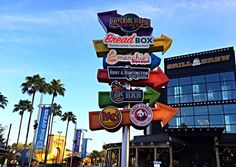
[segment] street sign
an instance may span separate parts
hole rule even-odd
[[[108,66],[107,68],[108,74],[108,78],[111,79],[115,80],[120,79],[125,79],[129,81],[135,80],[148,79],[149,77],[149,68],[134,67],[128,66],[122,67],[124,66]]]
[[[149,79],[142,80],[128,81],[128,83],[129,83],[133,86],[139,86],[143,87],[147,86],[151,87],[156,90],[160,89],[163,86],[167,85],[167,84],[169,80],[168,78],[159,67],[155,70],[150,71],[149,75]],[[108,73],[109,72],[105,69],[98,69],[97,78],[99,82],[108,83],[110,83],[111,84],[113,80],[109,78]],[[123,84],[123,83],[127,82],[127,80],[119,80],[119,82]]]
[[[164,104],[157,102],[155,107],[153,108],[152,109],[153,116],[152,121],[156,121],[157,120],[161,121],[161,123],[162,127],[166,125],[171,119],[173,117],[174,117],[179,110],[175,108],[173,108]],[[91,111],[93,112],[89,112],[89,126],[90,130],[100,130],[105,128],[100,124],[99,119],[99,117],[100,111]],[[132,125],[133,123],[131,122],[129,114],[130,110],[121,110],[122,116],[122,121],[120,125],[121,126]]]
[[[102,126],[106,129],[109,130],[113,130],[117,128],[121,124],[122,120],[122,115],[120,111],[116,108],[113,106],[108,106],[104,108],[99,114],[99,121],[101,125]]]
[[[111,85],[112,91],[111,90],[110,96],[111,100],[115,103],[120,103],[125,102],[129,103],[142,102],[143,100],[143,91],[139,89],[133,89],[129,90],[122,85],[117,81],[113,81]]]
[[[152,33],[153,29],[150,25],[150,19],[145,18],[141,18],[134,14],[130,13],[123,16],[119,14],[118,14],[116,10],[111,11],[103,12],[97,14],[98,16],[99,21],[106,33],[111,32],[112,32],[116,34],[122,35],[122,36],[127,34],[128,33],[136,32],[139,36],[150,36]]]
[[[150,47],[150,45],[153,45],[154,43],[154,37],[152,36],[137,36],[136,32],[129,36],[118,36],[112,33],[107,33],[103,41],[103,43],[107,45],[108,48],[117,48],[122,49],[120,48],[131,49],[146,49]]]
[[[137,67],[148,67],[152,69],[156,68],[160,64],[161,60],[160,58],[153,54],[136,52],[133,54],[117,54],[117,51],[113,49],[112,48],[106,56],[106,53],[103,57],[103,67],[104,69],[112,65],[120,66],[131,65]]]
[[[106,107],[107,106],[113,106],[121,108],[122,106],[122,108],[127,104],[123,102],[121,103],[117,103],[113,102],[111,98],[110,97],[110,92],[98,92],[98,99],[99,107],[102,108]],[[144,93],[144,97],[142,102],[144,103],[148,103],[150,105],[148,106],[153,106],[159,98],[160,97],[160,93],[150,87],[146,87],[146,91]]]
[[[133,106],[130,110],[129,115],[131,121],[135,126],[140,127],[144,127],[148,126],[151,122],[153,117],[152,110],[150,107],[145,104],[141,103],[139,104],[137,104]]]
[[[150,46],[151,47],[146,49],[142,48],[134,48],[130,50],[131,49],[119,49],[119,52],[122,53],[127,53],[127,51],[132,52],[136,52],[141,50],[145,52],[151,53],[156,52],[162,52],[163,55],[170,47],[172,43],[172,39],[171,39],[165,35],[162,34],[161,37],[157,38],[154,38],[154,44]],[[102,57],[109,52],[109,49],[106,44],[103,43],[103,40],[93,40],[93,44],[98,58]]]

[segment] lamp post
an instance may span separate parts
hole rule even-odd
[[[59,137],[59,139],[57,143],[58,144],[58,148],[59,152],[56,153],[59,154],[59,162],[58,162],[58,158],[56,161],[58,163],[61,163],[60,162],[60,153],[61,151],[59,145],[60,147],[60,135],[62,132],[63,131],[58,131]],[[58,155],[57,154],[57,156],[58,156]]]

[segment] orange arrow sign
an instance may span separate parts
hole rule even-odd
[[[153,52],[162,52],[163,55],[170,47],[172,43],[172,39],[162,34],[161,37],[157,38],[154,38],[154,44],[147,49],[140,49],[146,52],[152,53]],[[109,48],[103,43],[103,40],[93,40],[93,42],[96,52],[98,58],[102,57],[109,52]],[[127,52],[127,49],[119,49],[119,50],[120,53],[125,52],[123,53]],[[132,49],[133,52],[137,52],[141,50],[139,49]]]
[[[139,80],[131,81],[123,80],[119,80],[119,82],[123,83],[127,82],[131,84],[133,86],[147,86],[151,87],[156,90],[160,89],[162,86],[166,86],[169,80],[168,78],[158,66],[157,70],[154,70],[150,71],[149,78],[150,79]],[[98,69],[97,78],[99,82],[108,83],[112,83],[113,80],[109,79],[107,70],[105,69]]]
[[[152,121],[161,120],[161,125],[164,126],[170,121],[172,117],[174,117],[179,110],[163,104],[158,102],[157,101],[155,109],[154,107],[153,109],[152,107],[153,117]],[[92,111],[94,112],[89,112],[89,126],[90,130],[100,130],[105,128],[100,124],[99,119],[99,115],[100,111]],[[131,125],[132,125],[132,123],[129,116],[129,110],[121,110],[122,116],[122,121],[120,126]]]

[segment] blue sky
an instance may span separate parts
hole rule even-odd
[[[39,74],[49,82],[53,79],[59,79],[64,83],[66,90],[65,97],[57,97],[54,101],[62,105],[64,112],[68,111],[72,111],[76,114],[78,121],[78,127],[88,129],[88,111],[99,111],[97,93],[100,91],[110,90],[109,84],[98,83],[96,77],[97,69],[102,68],[102,59],[97,59],[92,42],[93,39],[103,39],[105,33],[99,23],[97,17],[97,13],[112,10],[117,10],[119,14],[134,13],[142,17],[150,18],[153,29],[154,27],[153,36],[159,37],[162,33],[173,39],[172,47],[163,55],[157,53],[161,58],[207,50],[231,46],[236,46],[236,1],[232,0],[168,0],[164,1],[158,0],[151,0],[141,1],[133,0],[129,1],[81,0],[10,0],[8,1],[0,1],[0,92],[8,97],[9,103],[5,110],[0,109],[1,116],[0,123],[8,128],[5,132],[7,136],[9,124],[12,123],[12,129],[10,137],[10,143],[16,142],[20,116],[16,113],[12,113],[13,107],[20,99],[27,99],[31,100],[31,97],[22,94],[20,85],[25,81],[25,77]],[[121,142],[121,131],[112,134],[102,130],[100,131],[88,131],[84,136],[94,139],[88,143],[88,152],[94,149],[101,150],[103,143]],[[54,133],[62,130],[65,134],[66,123],[56,118],[54,125]],[[24,121],[20,138],[20,142],[24,142],[25,138],[26,128],[29,114],[27,112],[24,117]],[[72,144],[73,126],[71,125],[69,130],[68,145],[69,149]],[[39,93],[35,100],[35,108],[32,121],[37,118],[37,113],[36,106],[39,102]],[[131,128],[131,140],[133,135],[142,134],[142,131],[138,131]],[[44,99],[44,103],[50,103],[51,97],[47,95]],[[32,132],[29,137],[30,142],[32,139]]]

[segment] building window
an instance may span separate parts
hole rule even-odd
[[[182,125],[193,126],[194,124],[194,117],[192,116],[188,116],[190,117],[181,117],[181,123]]]
[[[236,113],[236,104],[225,104],[226,105],[223,105],[225,115],[226,114]]]
[[[204,75],[200,75],[198,76],[192,76],[192,83],[194,84],[205,83],[205,76]]]
[[[182,107],[181,110],[181,116],[192,116],[193,114],[193,107]]]
[[[225,82],[221,82],[221,90],[231,90],[236,89],[235,81],[223,81]]]
[[[219,114],[223,114],[223,109],[222,105],[209,105],[208,108],[209,114],[212,115]]]
[[[209,83],[205,86],[207,86],[207,91],[209,92],[216,91],[220,91],[221,90],[220,83],[218,82],[214,83]]]
[[[236,124],[236,114],[231,114],[233,115],[225,115],[225,123],[228,124]]]
[[[223,81],[231,80],[235,80],[235,76],[234,72],[223,72],[225,73],[220,73],[220,80]]]
[[[179,81],[180,85],[190,85],[191,83],[191,77],[182,77],[184,78],[179,78]]]
[[[224,125],[224,116],[222,115],[211,115],[210,118],[210,124],[213,125]]]
[[[193,100],[194,102],[198,102],[207,101],[206,94],[207,93],[196,93],[198,94],[193,94]]]
[[[179,96],[168,96],[168,104],[172,104],[179,103]]]
[[[174,86],[178,86],[179,84],[178,78],[174,79],[170,79],[167,86],[169,87]]]
[[[201,125],[202,126],[209,126],[209,120],[208,116],[195,116],[195,125],[197,126]]]
[[[207,74],[206,76],[206,80],[207,84],[209,82],[216,82],[220,80],[219,78],[219,74],[217,73],[213,73],[215,74]]]
[[[181,92],[179,93],[184,94],[192,94],[193,93],[192,86],[188,85],[186,86],[179,87],[181,88]]]
[[[221,92],[208,92],[207,94],[209,102],[210,101],[221,100],[222,99],[221,96]]]
[[[208,113],[207,106],[194,106],[194,114],[197,115],[208,115]]]
[[[192,99],[192,94],[188,94],[186,95],[180,95],[180,102],[182,103],[186,103],[194,101]]]
[[[236,91],[234,90],[230,90],[232,91],[222,91],[222,98],[223,100],[236,99]]]
[[[194,84],[196,85],[192,85],[193,90],[193,94],[194,93],[206,92],[205,84]]]

